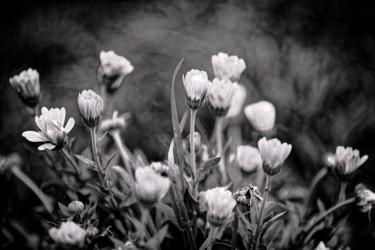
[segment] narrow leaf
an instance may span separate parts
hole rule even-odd
[[[58,205],[60,210],[63,215],[69,217],[70,215],[66,206],[59,202],[58,201]]]
[[[160,210],[160,212],[164,214],[168,219],[170,221],[177,227],[182,231],[182,230],[183,229],[179,228],[179,224],[172,208],[167,205],[163,203],[159,202],[156,207]]]
[[[96,168],[96,166],[95,162],[81,155],[75,154],[74,155],[75,157],[81,161]]]

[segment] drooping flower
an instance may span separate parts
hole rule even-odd
[[[9,79],[9,82],[11,87],[19,96],[23,102],[27,105],[31,107],[35,107],[37,105],[39,98],[40,92],[39,73],[35,70],[34,70],[30,68],[27,70],[23,71],[18,75],[16,75]]]
[[[274,175],[281,171],[281,167],[286,159],[289,155],[291,151],[292,147],[291,145],[286,143],[282,143],[276,138],[268,140],[264,137],[258,141],[258,146],[263,163],[263,170],[269,175]]]
[[[212,115],[219,117],[225,116],[227,114],[231,104],[233,94],[235,90],[236,86],[237,85],[227,80],[220,80],[217,78],[215,78],[212,83],[208,91],[208,106],[210,111]]]
[[[229,80],[233,82],[237,82],[240,79],[241,75],[246,68],[246,65],[243,59],[238,58],[238,56],[228,56],[228,54],[221,52],[220,51],[217,55],[213,55],[211,59],[215,76],[216,77],[222,80]]]
[[[81,116],[82,117],[84,122],[88,127],[92,128],[98,125],[100,121],[104,106],[102,98],[92,90],[84,90],[79,94],[78,99],[78,105]]]
[[[316,250],[330,250],[330,248],[326,247],[324,243],[325,242],[320,241],[320,243],[318,245],[315,249]]]
[[[34,120],[41,131],[38,132],[34,131],[26,131],[22,133],[23,137],[32,142],[46,142],[37,148],[40,150],[50,149],[48,150],[57,149],[61,149],[67,142],[67,135],[72,129],[75,123],[74,118],[70,118],[64,128],[64,126],[66,113],[65,108],[57,109],[59,108],[52,108],[49,110],[44,106],[41,111],[43,113],[38,117],[37,115]]]
[[[269,102],[265,101],[261,101],[256,103],[248,105],[244,108],[244,112],[247,118],[253,127],[255,129],[262,132],[271,130],[274,127],[275,123],[276,114],[275,107]]]
[[[336,148],[335,159],[335,170],[337,174],[338,177],[343,181],[347,180],[355,170],[357,170],[363,163],[367,161],[368,157],[367,155],[360,157],[360,152],[356,149],[352,150],[354,149],[351,147],[347,147],[339,146]]]
[[[217,227],[224,225],[224,222],[232,215],[234,207],[236,206],[236,200],[232,197],[232,193],[224,187],[217,187],[200,193],[201,197],[200,202],[202,206],[207,205],[207,220],[212,226]]]
[[[125,77],[132,72],[134,68],[130,62],[125,57],[118,55],[113,51],[104,52],[106,51],[100,51],[100,64],[98,70],[98,81],[106,86],[108,90],[112,90],[116,89],[120,87]]]
[[[100,125],[100,130],[103,131],[108,131],[110,132],[116,130],[120,131],[126,127],[126,120],[130,115],[127,113],[123,114],[119,116],[118,113],[117,109],[116,111],[114,111],[112,118],[108,119],[102,121]]]
[[[67,209],[69,213],[69,214],[73,215],[77,213],[82,213],[84,210],[84,205],[81,201],[75,200],[71,202],[70,202],[67,208]]]
[[[242,112],[244,103],[245,103],[246,97],[247,95],[245,87],[243,85],[237,84],[234,90],[234,92],[231,101],[230,107],[226,116],[227,117],[232,118],[236,117]]]
[[[188,106],[192,109],[198,109],[202,107],[204,103],[207,92],[210,85],[210,80],[209,82],[207,74],[205,71],[195,70],[197,69],[193,69],[189,71],[184,75],[182,76],[183,80],[183,82],[186,98],[186,102]]]
[[[244,171],[246,172],[250,172],[250,173],[255,171],[260,167],[262,166],[262,160],[258,149],[254,147],[247,145],[241,145],[237,147],[237,148],[235,156],[235,161],[240,168]]]
[[[361,212],[366,213],[371,211],[373,203],[374,205],[375,203],[375,193],[374,193],[363,185],[361,182],[360,184],[356,185],[355,190],[356,199],[357,205],[359,208]]]
[[[75,223],[71,221],[66,221],[68,222],[62,222],[60,228],[58,228],[54,227],[49,229],[49,234],[52,239],[57,243],[68,246],[76,246],[81,247],[83,246],[86,235],[86,231],[78,225]]]
[[[136,193],[137,197],[141,203],[147,206],[151,206],[162,199],[165,196],[169,189],[170,181],[168,177],[165,177],[155,172],[152,168],[148,167],[138,167],[135,172],[136,188]]]

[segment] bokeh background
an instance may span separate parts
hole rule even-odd
[[[184,96],[182,87],[181,74],[193,68],[204,70],[213,78],[211,56],[221,51],[241,57],[246,61],[247,68],[240,81],[246,88],[248,93],[246,105],[264,99],[276,105],[278,137],[293,144],[293,151],[289,165],[298,177],[298,182],[306,185],[312,177],[322,166],[322,157],[327,152],[333,152],[338,145],[352,146],[369,155],[369,159],[356,175],[353,183],[364,182],[370,189],[375,190],[375,170],[373,166],[375,157],[375,87],[374,83],[375,43],[375,3],[363,0],[222,0],[200,1],[196,0],[156,1],[22,1],[14,0],[2,5],[0,12],[1,23],[0,72],[0,153],[6,155],[16,151],[24,155],[30,154],[24,147],[25,141],[21,136],[22,131],[33,128],[33,122],[24,106],[8,85],[9,78],[30,67],[39,70],[42,89],[41,105],[48,107],[66,107],[67,114],[75,118],[76,126],[71,133],[78,135],[86,133],[79,116],[76,101],[79,92],[85,89],[97,90],[96,73],[99,62],[98,57],[101,50],[113,50],[131,61],[135,69],[126,79],[121,88],[113,95],[114,105],[120,112],[132,112],[132,122],[123,134],[126,145],[132,150],[139,148],[153,161],[163,160],[167,154],[166,147],[172,137],[172,130],[170,114],[170,89],[173,70],[181,58],[185,59],[177,80],[177,96],[179,109],[182,115],[184,108]],[[358,249],[373,249],[368,244],[374,242],[373,230],[365,215],[359,214],[352,233]],[[16,207],[26,201],[32,204],[33,199],[27,196],[28,191],[18,189],[9,194],[8,181],[0,183],[8,192],[0,191],[3,197],[20,196],[11,203],[15,214],[21,214],[25,208]],[[214,121],[203,108],[197,116],[210,136]],[[33,168],[34,162],[28,162],[24,170],[38,183],[44,178],[40,169]],[[245,142],[251,139],[250,125],[242,114],[242,128]],[[80,136],[77,145],[77,152],[88,143],[88,137]],[[328,192],[332,187],[321,187]]]

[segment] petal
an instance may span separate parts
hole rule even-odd
[[[58,120],[60,123],[62,127],[65,122],[66,111],[64,107],[62,107],[60,111],[58,119],[60,120]]]
[[[26,138],[28,141],[35,142],[44,142],[49,140],[42,134],[34,131],[26,131],[22,133],[22,136]]]
[[[52,150],[53,149],[56,147],[54,144],[50,143],[45,143],[38,147],[38,150],[42,151],[46,149]]]
[[[69,118],[69,119],[64,129],[65,129],[65,132],[68,133],[71,131],[75,124],[75,120],[73,118]]]

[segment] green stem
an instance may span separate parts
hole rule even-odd
[[[77,164],[71,156],[69,152],[64,148],[62,148],[61,151],[60,151],[65,158],[65,159],[69,161],[72,166],[73,166],[76,173],[79,179],[80,179],[80,173],[79,168]]]
[[[346,192],[345,194],[346,190],[347,184],[346,182],[340,182],[340,190],[338,200],[338,202],[340,202],[346,199]]]
[[[195,110],[191,109],[190,130],[190,163],[193,174],[193,179],[195,180],[197,177],[196,171],[196,167],[195,146],[194,139],[195,125],[195,121],[197,110]],[[194,195],[195,197],[195,193],[194,191]]]
[[[305,216],[307,212],[307,209],[309,206],[311,202],[312,195],[315,189],[318,184],[328,172],[326,167],[320,169],[316,175],[314,177],[310,185],[308,195],[306,199],[304,204],[305,210]]]
[[[123,161],[129,175],[134,179],[134,178],[131,165],[130,162],[129,151],[123,143],[121,138],[120,136],[120,132],[117,130],[116,130],[111,133],[111,134],[115,142],[118,149],[119,149],[120,155]]]
[[[256,250],[258,250],[258,246],[260,241],[260,232],[261,226],[263,223],[263,218],[265,205],[267,201],[268,195],[270,191],[271,185],[270,186],[271,177],[268,175],[266,175],[266,181],[264,190],[263,194],[263,199],[259,216],[258,220],[257,227],[255,235],[255,241],[256,239],[255,245],[253,249]]]
[[[238,223],[238,215],[236,211],[234,213],[234,218],[232,226],[232,243],[231,250],[235,250],[236,248],[237,239]]]
[[[220,157],[219,168],[220,173],[222,182],[222,184],[226,184],[226,183],[228,179],[225,167],[225,157],[223,149],[223,123],[224,117],[217,117],[216,120],[216,140],[217,152]]]

